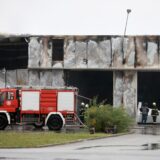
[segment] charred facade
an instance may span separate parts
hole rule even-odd
[[[124,36],[126,37],[118,36],[18,36],[12,36],[6,37],[2,36],[0,39],[0,87],[19,85],[42,86],[51,86],[55,87],[64,86],[69,86],[67,85],[78,87],[82,94],[89,98],[93,98],[93,96],[99,96],[100,101],[107,99],[109,103],[116,107],[124,106],[131,116],[135,116],[137,111],[137,105],[139,101],[147,101],[151,102],[160,100],[155,89],[153,89],[153,95],[157,96],[156,98],[149,95],[150,90],[144,89],[143,82],[147,81],[151,84],[156,80],[143,75],[156,73],[156,77],[160,77],[159,70],[160,72],[160,46],[159,48],[160,40],[160,36]],[[158,88],[158,81],[156,83],[156,84]],[[145,99],[148,95],[149,99]],[[141,77],[147,77],[145,79]]]

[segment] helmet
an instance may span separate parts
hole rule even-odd
[[[154,102],[151,104],[154,106],[156,106],[156,103]]]
[[[81,106],[85,106],[85,103],[83,102],[82,101]]]

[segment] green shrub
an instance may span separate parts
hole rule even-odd
[[[85,112],[85,121],[88,127],[95,127],[95,130],[98,132],[104,132],[106,128],[112,128],[116,126],[117,132],[123,132],[128,130],[129,128],[133,123],[133,119],[127,114],[123,108],[123,107],[114,108],[113,106],[109,105],[99,104],[95,104],[95,102],[93,106],[92,104]]]
[[[113,108],[112,113],[112,119],[113,125],[116,125],[117,127],[117,132],[121,132],[128,131],[131,126],[132,126],[134,121],[133,118],[130,117],[123,108],[124,107],[120,107],[118,108]]]

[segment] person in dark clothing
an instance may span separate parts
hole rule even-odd
[[[152,109],[151,114],[153,119],[153,123],[155,123],[157,119],[157,117],[159,114],[155,101],[154,103],[153,101],[152,105]]]
[[[146,124],[149,110],[148,108],[148,104],[146,103],[143,105],[142,106],[140,109],[140,110],[142,114],[142,121],[140,121],[144,124]]]

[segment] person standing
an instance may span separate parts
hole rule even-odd
[[[148,108],[148,104],[146,103],[143,105],[142,106],[140,109],[140,110],[142,113],[142,122],[141,120],[142,124],[146,124],[149,110]]]
[[[154,103],[153,101],[152,105],[152,109],[151,114],[153,121],[153,123],[156,123],[157,117],[159,114],[155,101]]]

